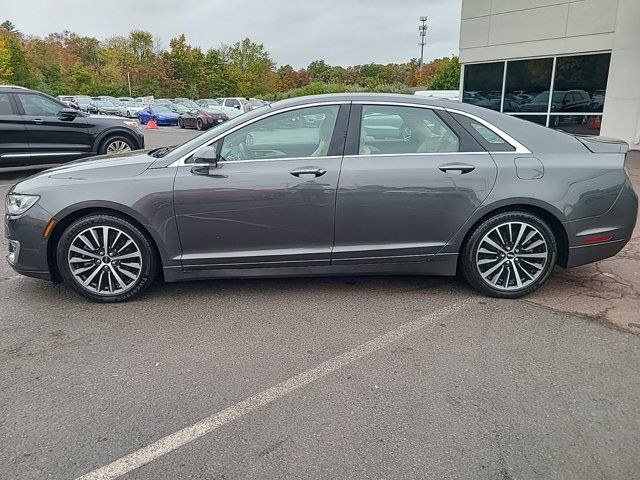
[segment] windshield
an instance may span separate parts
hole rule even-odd
[[[106,101],[95,101],[96,105],[103,107],[113,107],[115,106],[112,102]]]
[[[91,103],[91,100],[88,98],[77,98],[76,100],[78,104],[87,104]]]
[[[249,102],[253,107],[262,107],[264,104],[261,100],[257,99],[250,99]]]
[[[186,107],[193,108],[198,108],[198,106],[194,101],[188,100],[185,100],[178,102],[182,105]]]
[[[161,113],[172,113],[171,111],[168,107],[161,105],[154,105],[152,108],[153,111]]]

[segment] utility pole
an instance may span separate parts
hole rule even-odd
[[[130,69],[127,69],[127,78],[128,82],[129,96],[132,96],[131,84],[130,77]]]
[[[427,21],[427,16],[421,16],[420,19],[421,25],[419,25],[419,32],[421,39],[419,44],[421,47],[420,61],[419,65],[421,68],[424,64],[423,60],[424,58],[424,47],[426,43],[426,39],[427,27],[426,23]]]

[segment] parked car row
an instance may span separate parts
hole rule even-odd
[[[193,100],[181,97],[171,99],[167,98],[153,99],[150,105],[147,99],[154,97],[126,97],[70,95],[59,95],[58,100],[68,107],[90,114],[110,115],[131,118],[138,118],[141,124],[146,124],[152,119],[156,121],[157,125],[177,125],[183,128],[191,127],[200,130],[204,130],[251,110],[268,106],[267,102],[254,98],[235,97]]]
[[[165,126],[176,125],[182,128],[195,128],[199,130],[205,130],[248,111],[267,106],[268,103],[258,99],[252,98],[248,100],[240,97],[232,97],[228,98],[204,99],[193,100],[182,98],[167,99],[167,98],[154,99],[152,104],[144,108],[137,114],[141,124],[146,124],[153,119],[158,126]]]

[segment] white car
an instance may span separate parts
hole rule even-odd
[[[240,115],[244,112],[244,104],[247,102],[245,98],[239,97],[230,97],[228,98],[219,98],[215,99],[220,103],[220,108],[229,118],[233,118]]]
[[[144,104],[142,102],[132,101],[123,101],[121,102],[126,111],[126,116],[130,118],[138,117],[140,112],[145,108]]]

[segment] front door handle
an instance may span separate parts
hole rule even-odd
[[[44,123],[44,120],[39,118],[35,118],[37,119],[33,119],[33,123],[37,124],[41,124]]]
[[[301,168],[289,172],[290,174],[294,176],[299,177],[302,175],[314,175],[315,177],[319,177],[327,173],[327,170],[320,168]]]
[[[476,166],[466,164],[454,163],[446,164],[438,167],[442,172],[456,174],[465,174],[470,172],[474,170]]]

